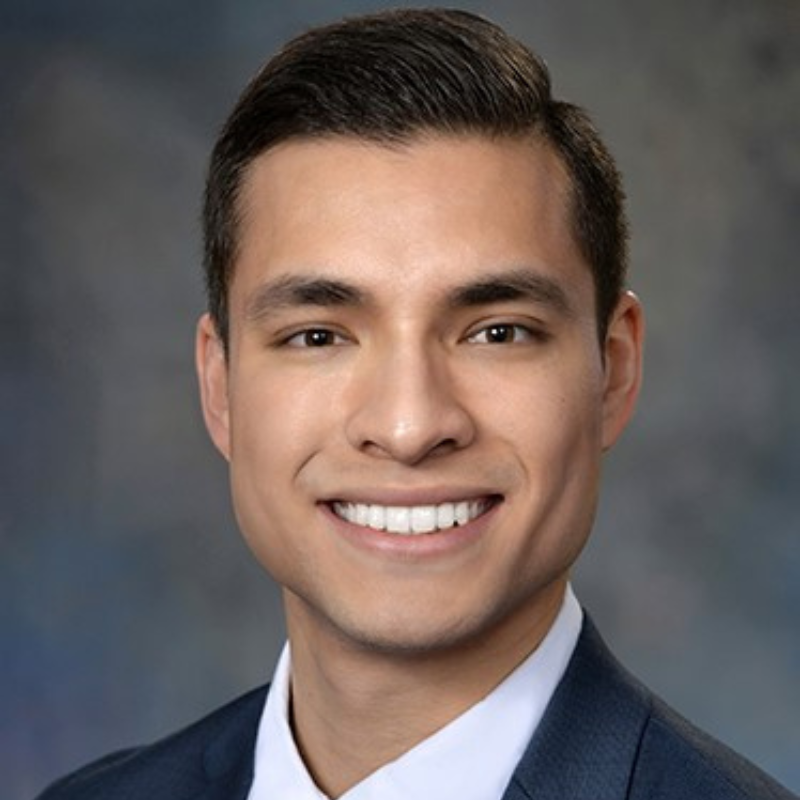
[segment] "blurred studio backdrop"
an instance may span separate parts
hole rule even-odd
[[[281,41],[313,24],[385,6],[376,2],[301,0],[137,0],[125,4],[83,0],[0,0],[0,243],[1,283],[0,500],[0,766],[4,798],[29,798],[53,777],[111,749],[152,740],[270,677],[283,634],[277,592],[242,545],[230,512],[225,467],[206,439],[198,408],[192,362],[193,326],[202,306],[198,212],[205,163],[213,138],[244,82]],[[461,5],[489,15],[541,52],[552,68],[557,93],[590,108],[626,175],[634,234],[632,283],[645,301],[649,326],[646,383],[637,419],[609,459],[599,524],[576,577],[577,591],[622,659],[679,710],[760,764],[796,791],[800,789],[800,267],[800,4],[795,0],[489,0]]]

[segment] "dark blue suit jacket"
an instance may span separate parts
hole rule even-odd
[[[571,662],[504,795],[503,800],[737,800],[754,799],[789,800],[794,796],[750,763],[689,724],[634,679],[616,662],[587,618]],[[56,783],[40,796],[40,800],[245,800],[251,784],[255,738],[267,690],[263,687],[231,703],[192,726],[151,746],[115,753]]]

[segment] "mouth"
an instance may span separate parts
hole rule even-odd
[[[464,526],[484,515],[502,499],[498,496],[485,497],[428,505],[383,505],[353,502],[333,501],[329,505],[334,514],[344,521],[363,527],[386,533],[410,536],[433,534]]]

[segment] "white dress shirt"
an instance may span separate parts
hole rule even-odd
[[[341,796],[341,800],[449,800],[485,800],[500,799],[558,684],[574,651],[582,624],[582,610],[569,586],[558,616],[540,646],[488,695],[438,731],[393,761],[381,767]],[[328,800],[312,780],[297,750],[289,723],[290,651],[288,643],[281,654],[260,722],[255,751],[254,780],[247,800]]]

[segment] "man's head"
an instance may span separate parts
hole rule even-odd
[[[601,340],[624,285],[627,256],[627,233],[622,186],[614,162],[582,108],[553,99],[548,70],[537,55],[492,23],[466,12],[451,10],[400,10],[352,19],[313,30],[292,41],[267,64],[245,90],[227,122],[213,152],[205,196],[205,264],[210,313],[226,346],[228,337],[228,292],[237,257],[240,231],[242,187],[255,158],[286,141],[342,137],[395,146],[427,135],[482,136],[491,139],[525,139],[549,146],[566,167],[570,182],[569,215],[574,238],[591,270],[595,288],[598,333]]]
[[[570,569],[590,533],[596,503],[602,452],[614,443],[632,413],[639,384],[642,323],[637,300],[621,290],[624,244],[621,195],[612,165],[581,113],[548,100],[546,75],[539,61],[487,23],[455,12],[400,12],[312,32],[281,53],[244,95],[215,152],[208,203],[212,312],[198,327],[197,356],[206,421],[213,440],[230,464],[234,504],[241,529],[259,560],[284,588],[290,637],[322,653],[326,646],[393,653],[463,653],[466,647],[502,651],[511,662],[534,643],[557,610]]]

